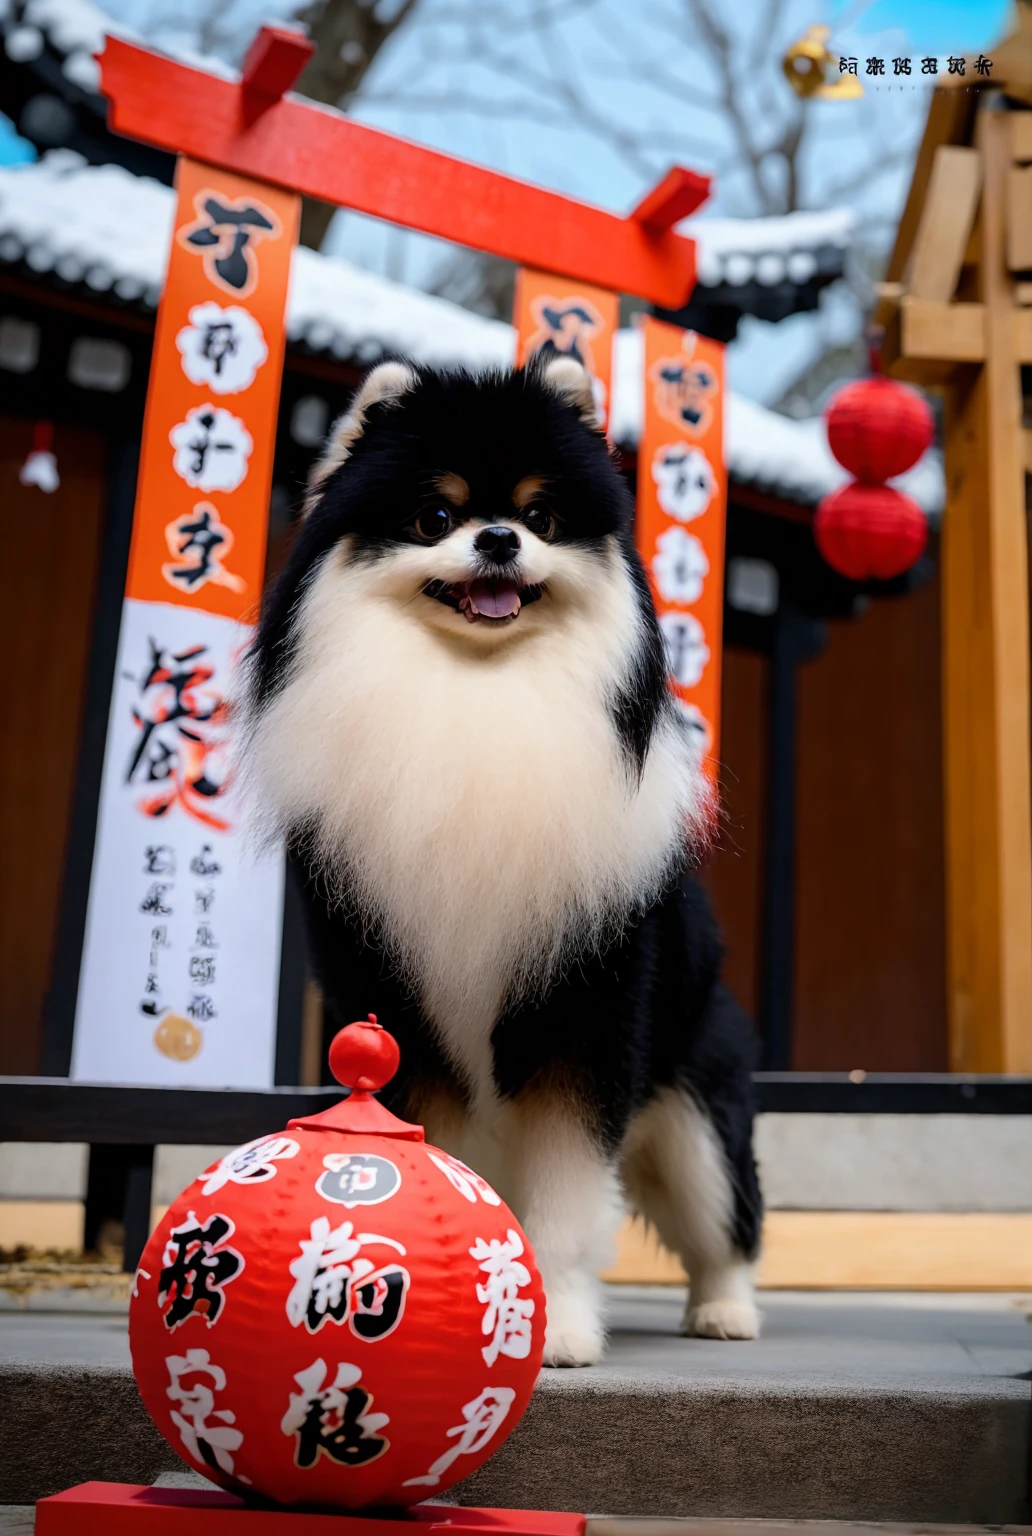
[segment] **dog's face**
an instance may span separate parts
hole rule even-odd
[[[290,728],[307,736],[346,709],[356,683],[356,656],[367,680],[376,672],[387,705],[402,674],[422,679],[423,692],[482,716],[477,676],[497,699],[511,698],[519,674],[550,698],[564,679],[582,700],[596,700],[636,774],[641,772],[654,731],[668,704],[662,643],[646,579],[631,538],[631,497],[596,426],[590,380],[577,362],[557,358],[547,364],[477,378],[386,362],[369,375],[312,474],[306,513],[282,576],[267,595],[250,661],[248,710],[252,723],[268,715],[275,699],[313,697],[308,724],[297,718]]]
[[[545,369],[474,379],[466,375],[440,375],[393,362],[371,373],[316,469],[302,548],[344,540],[349,561],[362,567],[364,588],[405,615],[469,648],[487,652],[548,628],[561,611],[584,606],[607,580],[615,544],[626,544],[630,510],[628,494],[593,423],[590,381],[577,363],[560,359]]]
[[[548,621],[550,606],[568,600],[584,575],[584,547],[569,550],[569,530],[559,521],[561,495],[543,475],[527,474],[508,484],[519,470],[515,464],[499,473],[490,463],[480,466],[466,465],[468,477],[450,470],[434,476],[435,487],[403,529],[387,570],[383,551],[382,588],[406,606],[419,594],[415,611],[422,622],[458,636],[465,643],[493,647]]]

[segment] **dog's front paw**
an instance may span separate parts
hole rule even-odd
[[[553,1367],[579,1367],[597,1364],[601,1359],[604,1342],[601,1333],[573,1330],[558,1332],[549,1328],[546,1333],[546,1340],[543,1357],[543,1365]]]
[[[760,1331],[760,1316],[753,1302],[727,1299],[710,1301],[693,1308],[689,1303],[682,1330],[685,1335],[726,1340],[746,1340],[758,1338]]]
[[[543,1365],[556,1367],[590,1366],[600,1362],[604,1346],[604,1335],[600,1319],[580,1297],[549,1298]]]

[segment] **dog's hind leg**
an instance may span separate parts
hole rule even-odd
[[[592,1134],[578,1106],[558,1094],[526,1092],[507,1108],[506,1152],[515,1210],[531,1241],[546,1291],[547,1323],[544,1364],[554,1366],[583,1366],[599,1362],[605,1342],[600,1271],[605,1265],[623,1209],[616,1163]]]
[[[753,1231],[748,1254],[741,1245],[741,1192],[736,1200],[735,1173],[723,1142],[706,1111],[681,1087],[662,1087],[631,1122],[622,1147],[622,1174],[630,1206],[654,1226],[663,1244],[681,1259],[690,1276],[690,1292],[682,1330],[688,1334],[725,1339],[750,1339],[759,1336],[759,1317],[754,1298],[751,1258],[756,1239]],[[758,1219],[759,1188],[755,1189],[755,1215]]]

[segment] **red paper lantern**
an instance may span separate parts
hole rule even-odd
[[[813,533],[821,555],[834,570],[855,581],[892,578],[909,569],[922,554],[927,540],[927,521],[919,506],[909,497],[888,486],[851,482],[821,500],[814,518]]]
[[[147,1244],[136,1278],[129,1318],[133,1365],[141,1395],[158,1427],[190,1467],[227,1489],[289,1503],[349,1509],[408,1505],[440,1494],[494,1453],[524,1412],[540,1368],[545,1330],[544,1294],[529,1243],[512,1214],[486,1182],[454,1158],[424,1143],[422,1128],[400,1121],[369,1095],[397,1069],[398,1049],[373,1020],[342,1029],[331,1046],[330,1061],[337,1078],[356,1085],[347,1101],[229,1153],[192,1183],[170,1208]]]
[[[913,389],[878,374],[847,385],[837,393],[826,409],[825,416],[829,446],[836,459],[859,481],[866,484],[878,484],[902,474],[918,461],[934,439],[933,415],[925,399]]]

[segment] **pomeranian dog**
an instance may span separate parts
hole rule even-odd
[[[751,1275],[762,1207],[751,1147],[752,1025],[720,980],[721,946],[704,894],[688,873],[710,831],[714,806],[692,734],[667,685],[660,632],[631,531],[632,500],[595,424],[589,377],[572,359],[477,377],[385,361],[368,376],[312,474],[305,516],[284,572],[267,596],[250,660],[246,761],[269,823],[302,866],[311,950],[334,1028],[374,1011],[401,1044],[401,1071],[386,1095],[391,1107],[496,1185],[529,1233],[547,1292],[546,1363],[581,1366],[599,1361],[605,1339],[599,1272],[626,1207],[648,1220],[691,1275],[685,1332],[717,1338],[753,1338],[759,1329]]]

